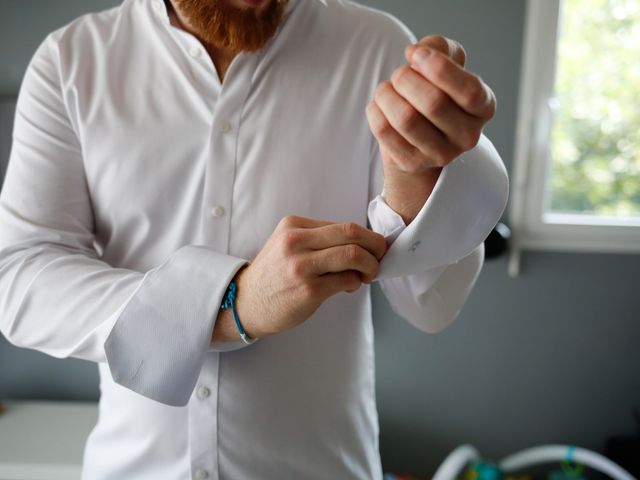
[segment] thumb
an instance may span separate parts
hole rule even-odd
[[[418,48],[425,47],[441,52],[451,58],[462,67],[464,67],[466,60],[466,52],[460,43],[456,41],[440,35],[430,35],[423,38],[416,43],[406,47],[404,52],[406,60],[409,64],[413,63],[413,55]]]

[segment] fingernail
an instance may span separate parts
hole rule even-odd
[[[428,60],[432,53],[431,49],[425,47],[421,47],[416,50],[413,54],[412,58],[414,63],[418,64],[422,64]]]

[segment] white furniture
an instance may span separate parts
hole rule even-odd
[[[603,474],[614,480],[636,480],[632,475],[621,467],[605,457],[595,452],[574,446],[564,445],[548,445],[535,447],[520,451],[503,459],[491,467],[497,470],[500,474],[511,475],[526,468],[548,463],[560,463],[564,461],[583,465]],[[469,465],[482,461],[478,450],[470,445],[462,445],[454,450],[439,467],[431,480],[454,480],[461,477],[461,475]]]
[[[0,480],[73,480],[80,479],[82,456],[86,438],[97,421],[98,412],[96,403],[25,401],[3,401],[4,411],[0,416]]]

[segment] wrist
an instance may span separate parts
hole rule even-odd
[[[254,293],[251,288],[246,275],[248,264],[236,273],[234,280],[237,286],[238,294],[236,301],[236,309],[238,316],[241,320],[245,333],[251,338],[263,338],[272,335],[264,329],[260,323],[261,317],[254,312]]]
[[[441,167],[437,167],[431,168],[423,172],[417,173],[403,171],[393,167],[384,165],[384,198],[386,203],[401,216],[406,225],[410,224],[421,209],[432,192],[436,184],[442,169]]]
[[[217,316],[212,337],[212,342],[222,343],[231,342],[235,342],[242,339],[240,332],[233,314],[233,309],[235,309],[237,317],[241,319],[241,328],[250,339],[260,338],[266,336],[254,326],[250,319],[254,317],[247,313],[246,305],[249,295],[246,294],[247,290],[243,287],[238,286],[240,276],[239,275],[248,265],[244,265],[236,274],[229,283],[222,300]],[[227,299],[228,289],[233,281],[236,285],[236,296],[232,303],[234,308],[223,308],[222,306]],[[238,291],[242,292],[238,296]]]

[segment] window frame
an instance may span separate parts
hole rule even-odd
[[[513,230],[512,249],[509,268],[510,276],[517,276],[520,268],[520,258],[522,249],[553,251],[591,252],[608,253],[640,253],[640,221],[622,222],[614,217],[562,214],[545,214],[545,182],[551,167],[550,144],[553,121],[553,98],[556,70],[559,22],[563,0],[527,0],[514,161],[509,218]]]

